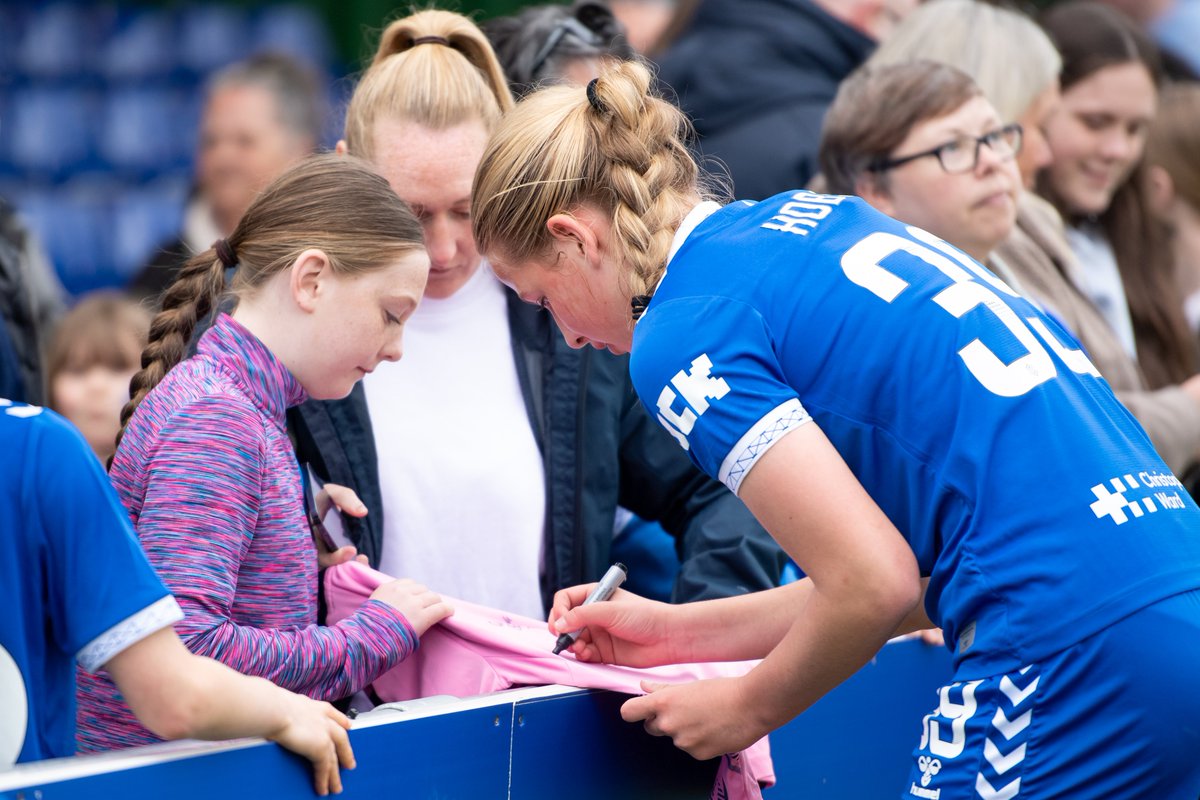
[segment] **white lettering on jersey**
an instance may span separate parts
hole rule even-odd
[[[933,301],[957,319],[975,308],[985,309],[1026,349],[1026,354],[1006,365],[981,339],[975,339],[959,350],[959,355],[970,372],[989,391],[999,396],[1018,397],[1057,375],[1053,359],[1031,330],[992,289],[1013,295],[1008,286],[958,254],[941,240],[911,226],[907,232],[938,249],[898,235],[882,231],[869,234],[846,251],[840,260],[843,271],[851,281],[890,303],[911,284],[882,265],[885,260],[899,253],[907,253],[935,268],[952,281],[952,285],[935,296]],[[1035,316],[1029,320],[1067,367],[1079,374],[1099,376],[1094,366],[1080,351],[1063,348]],[[990,287],[978,282],[981,277]]]
[[[729,387],[725,379],[711,377],[712,363],[707,354],[702,354],[691,362],[691,372],[680,370],[671,380],[671,386],[678,390],[678,394],[668,386],[661,391],[657,403],[659,421],[676,439],[685,450],[690,448],[686,437],[690,434],[698,417],[706,412],[709,407],[709,400],[720,399],[728,393]],[[680,394],[684,398],[685,408],[677,413],[673,407]]]
[[[792,195],[769,221],[760,226],[765,229],[793,233],[805,236],[830,214],[833,207],[841,203],[844,198],[839,196],[823,195],[802,190]]]
[[[967,282],[953,284],[932,299],[957,319],[982,304],[1002,322],[1029,352],[1006,365],[980,339],[975,339],[959,350],[959,355],[971,373],[992,393],[1007,397],[1021,396],[1040,384],[1056,376],[1057,371],[1049,354],[1039,344],[1031,331],[1023,324],[1012,309],[1001,301],[991,290],[979,283]]]

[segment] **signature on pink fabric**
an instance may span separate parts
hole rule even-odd
[[[374,681],[375,693],[387,703],[435,695],[474,696],[519,686],[560,685],[610,690],[640,696],[642,680],[670,683],[742,675],[758,662],[753,661],[671,665],[652,668],[639,668],[579,662],[571,654],[552,655],[555,638],[543,621],[504,612],[448,597],[456,613],[425,632],[415,653]],[[743,752],[722,757],[712,798],[736,800],[761,797],[761,786],[772,786],[775,782],[768,741],[765,737]],[[352,614],[378,586],[392,578],[360,563],[350,562],[326,570],[324,577],[329,625]]]

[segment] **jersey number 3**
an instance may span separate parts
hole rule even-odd
[[[1099,373],[1082,351],[1064,346],[1038,316],[1029,316],[1023,321],[1013,309],[998,296],[997,292],[1017,296],[1007,285],[936,237],[911,225],[907,230],[917,241],[886,232],[872,233],[847,250],[841,260],[841,268],[850,280],[890,303],[908,286],[908,282],[882,266],[884,259],[899,253],[907,253],[935,268],[952,281],[951,285],[933,297],[933,302],[957,319],[982,306],[1027,350],[1025,354],[1006,364],[979,338],[960,348],[958,354],[971,374],[990,392],[1005,397],[1019,397],[1058,374],[1047,347],[1073,372],[1099,377]]]

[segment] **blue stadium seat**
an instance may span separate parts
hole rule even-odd
[[[282,52],[301,60],[320,70],[328,69],[331,57],[331,44],[324,22],[313,9],[296,5],[278,5],[264,7],[259,11],[254,27],[253,41],[256,50],[268,50]]]
[[[187,178],[169,178],[144,186],[127,187],[116,197],[112,211],[112,263],[122,285],[147,262],[157,247],[177,234],[182,225],[182,218],[189,186]]]
[[[74,296],[96,288],[115,285],[118,281],[111,262],[109,193],[112,187],[88,178],[58,187],[45,187],[29,191],[21,198],[19,207],[41,239],[52,262],[57,268],[64,287]]]
[[[42,176],[63,177],[87,165],[94,152],[91,132],[95,124],[96,97],[91,91],[75,87],[53,87],[32,86],[14,91],[9,113],[11,156],[14,163]]]
[[[0,7],[0,74],[8,76],[15,76],[18,70],[18,51],[24,35],[25,19],[28,15],[26,11],[11,3],[2,3]]]
[[[171,88],[127,85],[108,93],[100,120],[98,150],[100,157],[115,169],[149,174],[186,167],[190,154],[179,140],[177,134],[177,120],[185,105],[179,91]]]
[[[248,34],[249,22],[246,12],[229,6],[196,4],[184,8],[179,19],[179,31],[178,52],[181,65],[197,74],[202,75],[245,57],[251,44]]]
[[[39,77],[77,76],[85,74],[91,65],[99,38],[103,35],[105,23],[113,12],[112,8],[81,3],[61,2],[32,8],[16,55],[17,69],[26,74]]]
[[[328,76],[333,46],[321,16],[296,0],[237,2],[233,0],[184,0],[178,3],[146,3],[133,0],[0,0],[0,191],[29,216],[71,292],[121,284],[161,241],[176,233],[192,172],[203,100],[199,85],[215,70],[262,50],[276,50],[300,57]],[[349,92],[348,82],[334,90]]]
[[[160,78],[170,75],[178,66],[176,19],[171,12],[162,9],[126,10],[122,11],[112,33],[100,49],[98,65],[102,73],[111,81],[124,81]]]

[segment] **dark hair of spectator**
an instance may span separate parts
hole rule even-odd
[[[1122,277],[1138,350],[1138,359],[1150,389],[1181,383],[1197,371],[1196,351],[1175,289],[1169,235],[1164,223],[1153,213],[1144,159],[1137,164],[1123,185],[1115,191],[1109,207],[1096,218],[1111,246]],[[1046,10],[1040,21],[1062,54],[1063,66],[1060,80],[1063,92],[1105,68],[1134,62],[1144,66],[1157,87],[1162,81],[1161,60],[1156,46],[1134,22],[1115,10],[1091,0],[1071,0]],[[1056,205],[1069,221],[1073,215],[1062,203],[1047,180],[1039,181],[1039,191]]]
[[[522,96],[541,84],[556,82],[571,60],[585,58],[613,58],[619,60],[630,60],[635,54],[625,38],[623,29],[606,4],[592,0],[578,0],[570,6],[546,5],[530,7],[513,16],[495,18],[484,23],[483,27],[504,70],[514,95]]]

